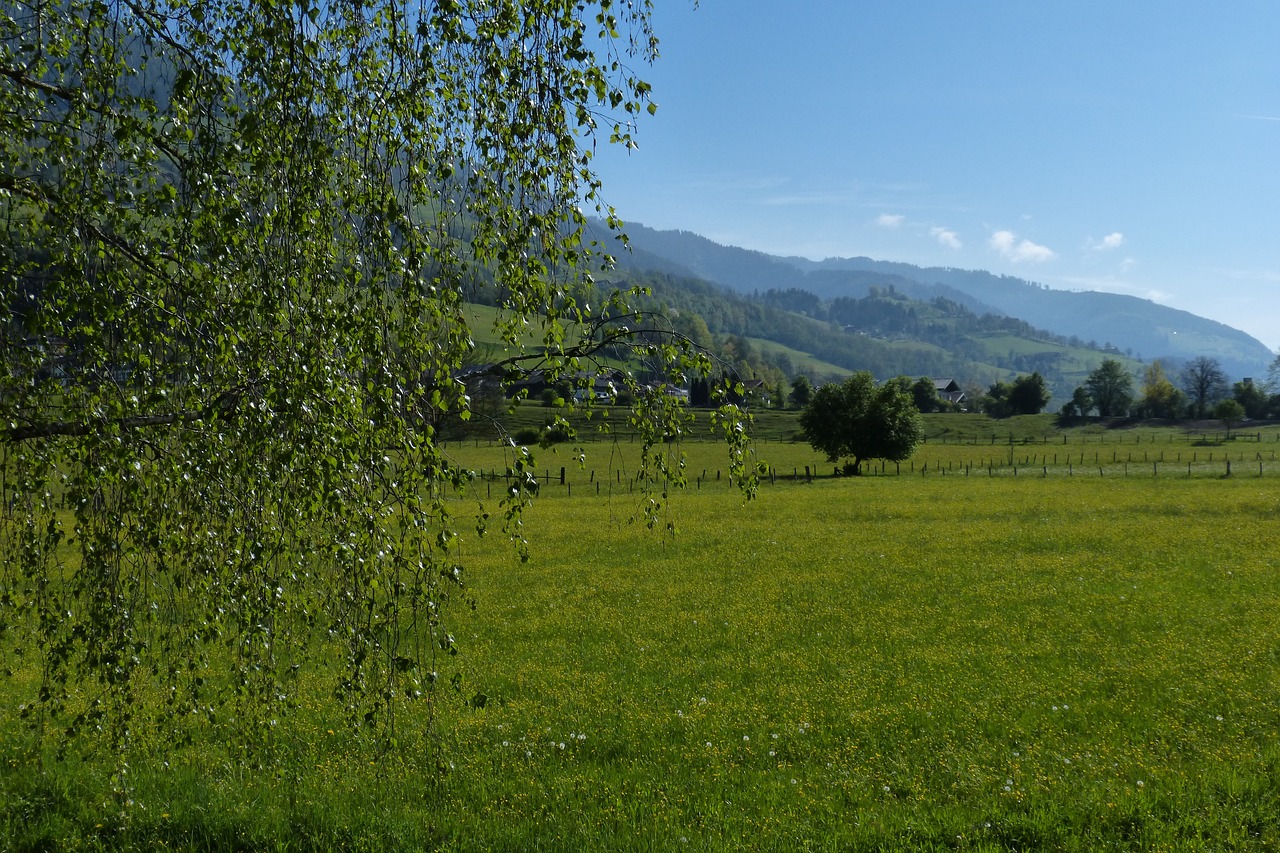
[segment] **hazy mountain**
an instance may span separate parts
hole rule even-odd
[[[861,258],[838,258],[817,262],[725,246],[686,231],[658,231],[638,225],[626,226],[634,252],[619,254],[619,266],[698,276],[744,294],[789,289],[806,290],[825,299],[866,296],[872,287],[888,287],[915,300],[928,301],[941,296],[980,314],[987,313],[1014,317],[1052,333],[1128,353],[1148,361],[1159,358],[1175,364],[1202,355],[1218,359],[1229,376],[1263,376],[1273,355],[1265,345],[1245,333],[1221,323],[1135,297],[1111,293],[1053,290],[1027,280],[980,271],[931,267]]]

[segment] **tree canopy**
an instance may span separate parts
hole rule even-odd
[[[795,407],[803,409],[808,404],[812,397],[813,391],[813,387],[808,377],[801,375],[797,375],[793,381],[789,395],[789,400]]]
[[[1142,416],[1152,418],[1178,418],[1183,406],[1184,399],[1183,395],[1168,378],[1160,361],[1156,360],[1146,367],[1143,374],[1142,395],[1138,406]]]
[[[1237,424],[1245,419],[1247,415],[1245,408],[1240,402],[1234,399],[1223,399],[1214,407],[1213,416],[1224,423],[1229,437],[1231,431]]]
[[[1084,386],[1089,398],[1101,417],[1121,417],[1127,415],[1133,399],[1132,376],[1118,360],[1108,358],[1103,360],[1099,366],[1089,374]]]
[[[31,714],[70,733],[98,725],[119,743],[127,740],[140,691],[167,695],[160,724],[196,714],[260,721],[289,709],[300,676],[313,666],[343,673],[333,690],[354,722],[387,731],[400,703],[430,697],[440,657],[454,648],[442,613],[462,583],[461,534],[499,524],[521,545],[520,514],[538,487],[527,451],[511,448],[508,491],[497,506],[468,501],[470,473],[452,460],[438,438],[441,424],[473,413],[460,372],[476,348],[463,303],[481,289],[502,309],[497,331],[508,347],[491,372],[508,380],[534,365],[552,378],[579,376],[602,346],[622,346],[673,379],[708,366],[675,337],[638,337],[624,294],[596,293],[592,274],[608,257],[582,240],[586,210],[617,226],[590,165],[598,141],[630,145],[635,118],[653,110],[649,86],[630,69],[656,56],[649,2],[530,0],[278,4],[253,0],[16,0],[0,7],[0,298],[4,312],[0,402],[4,513],[0,517],[0,633],[13,628],[21,653],[41,658],[45,682],[32,688]],[[664,439],[685,428],[677,399],[632,385],[644,451],[641,478],[664,488],[682,475]],[[736,437],[737,413],[726,407],[723,422]],[[645,503],[651,524],[662,501]]]
[[[928,413],[943,410],[947,405],[939,395],[936,384],[931,377],[919,377],[911,386],[911,390],[914,406],[922,413]]]
[[[997,381],[989,388],[983,399],[984,408],[991,415],[997,417],[1007,417],[1012,415],[1039,414],[1052,397],[1051,393],[1043,376],[1036,371],[1031,374],[1017,377],[1010,383]]]
[[[1202,418],[1207,416],[1216,404],[1228,394],[1228,384],[1226,376],[1217,359],[1205,356],[1201,356],[1191,360],[1184,368],[1181,375],[1183,389],[1189,397],[1193,416]]]
[[[859,474],[863,460],[878,458],[894,461],[908,458],[924,434],[920,414],[913,403],[910,381],[891,381],[878,386],[870,373],[863,371],[854,374],[842,383],[826,384],[816,390],[800,418],[802,434],[811,445],[833,462],[843,458],[853,458],[852,471]]]

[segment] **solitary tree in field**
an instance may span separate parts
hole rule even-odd
[[[1127,415],[1132,401],[1132,377],[1118,360],[1107,358],[1087,377],[1084,387],[1100,417],[1114,417]]]
[[[894,461],[907,459],[923,436],[922,422],[909,390],[893,381],[878,386],[870,372],[857,372],[841,384],[831,383],[818,388],[800,418],[802,434],[811,445],[833,462],[851,457],[853,474],[860,474],[863,460],[878,458]]]
[[[634,119],[653,110],[648,85],[629,69],[657,55],[647,0],[456,0],[271,3],[234,0],[11,0],[0,5],[0,466],[0,656],[40,676],[5,693],[50,732],[105,731],[123,745],[145,723],[170,726],[216,717],[252,740],[297,701],[299,683],[334,675],[327,689],[356,724],[391,734],[401,705],[419,701],[427,721],[441,657],[454,649],[443,608],[464,578],[460,541],[500,525],[520,544],[520,516],[537,485],[530,456],[512,449],[502,501],[483,505],[440,440],[440,428],[474,413],[460,370],[477,346],[465,302],[479,292],[501,309],[494,332],[507,346],[490,375],[509,381],[534,366],[550,381],[584,375],[603,347],[629,351],[672,380],[711,369],[705,359],[645,330],[620,293],[598,292],[591,277],[603,256],[583,242],[586,209],[618,226],[590,166],[597,140],[630,145]],[[643,450],[640,476],[664,488],[681,474],[662,439],[681,430],[679,401],[630,384]],[[720,412],[731,435],[743,434],[732,408]]]

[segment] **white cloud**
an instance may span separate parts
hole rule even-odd
[[[930,235],[934,237],[941,245],[956,250],[961,249],[963,245],[955,231],[939,226],[935,226],[930,229]]]
[[[1026,262],[1040,263],[1056,258],[1056,253],[1048,248],[1025,239],[1019,240],[1016,234],[1007,230],[993,232],[988,244],[1003,257],[1015,263]]]
[[[1088,239],[1088,246],[1090,250],[1099,252],[1113,250],[1119,248],[1125,244],[1125,236],[1120,232],[1113,232],[1100,240]]]
[[[905,220],[905,216],[900,214],[893,214],[881,213],[876,220],[876,224],[882,227],[894,229],[901,227]]]

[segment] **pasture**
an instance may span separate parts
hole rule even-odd
[[[777,440],[759,446],[768,471],[756,500],[746,503],[716,471],[722,451],[710,444],[688,444],[690,487],[665,511],[679,532],[673,537],[632,522],[643,497],[627,482],[628,443],[591,445],[581,465],[567,446],[538,452],[548,482],[525,522],[533,559],[522,565],[499,535],[465,542],[467,598],[450,609],[460,651],[436,706],[435,735],[406,725],[393,754],[378,756],[346,734],[318,695],[288,721],[277,763],[255,771],[200,728],[189,746],[158,744],[131,762],[128,802],[111,795],[120,782],[109,755],[40,762],[11,713],[0,711],[0,832],[9,847],[262,849],[833,850],[1251,850],[1280,848],[1280,463],[1249,461],[1226,478],[1221,453],[1269,453],[1275,439],[1191,447],[1151,432],[1129,445],[1098,442],[1097,453],[1197,453],[1161,471],[1121,469],[1127,460],[1088,465],[1024,463],[1019,471],[961,461],[1010,454],[1010,443],[929,441],[902,474],[832,479],[829,464],[803,446]],[[455,456],[478,470],[502,470],[501,448],[460,442]],[[1065,453],[1059,437],[1035,444],[1026,435],[1013,454]],[[1072,454],[1096,451],[1078,434],[1065,445]],[[21,670],[2,689],[11,698],[23,679]],[[790,477],[808,463],[823,477]],[[490,482],[481,477],[472,486],[482,501]]]

